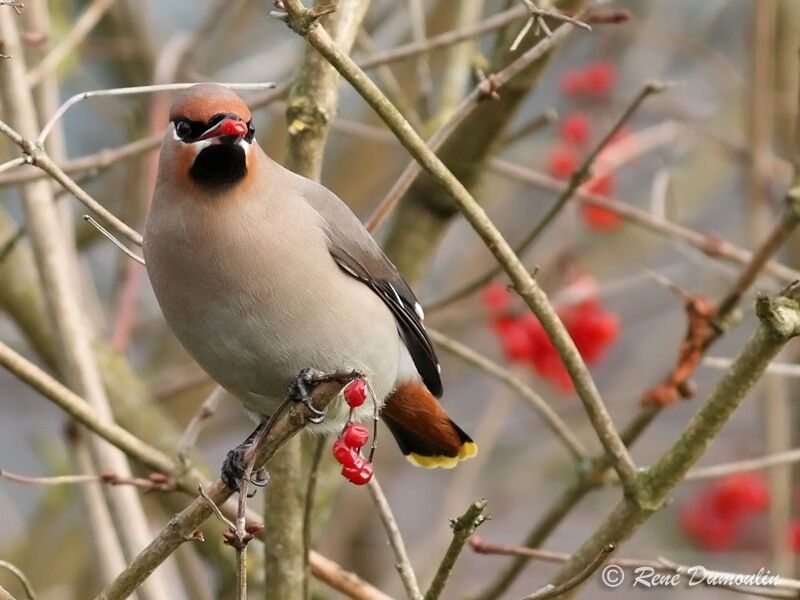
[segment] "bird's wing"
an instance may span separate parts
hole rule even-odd
[[[438,358],[423,325],[424,314],[421,306],[411,289],[366,229],[345,203],[327,188],[306,179],[302,189],[303,198],[321,215],[329,242],[329,250],[335,261],[344,272],[361,281],[376,293],[393,313],[401,336],[426,387],[437,397],[441,397],[443,391]]]

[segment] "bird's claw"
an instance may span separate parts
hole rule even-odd
[[[226,486],[235,491],[239,491],[241,482],[244,476],[246,469],[245,453],[250,446],[242,444],[228,452],[222,466],[220,476]]]
[[[266,425],[266,421],[262,421],[248,437],[240,444],[228,452],[222,466],[220,476],[223,482],[231,489],[235,491],[239,491],[241,482],[247,469],[246,453],[251,447],[261,431]],[[257,477],[259,477],[258,473],[267,472],[262,469],[257,472]],[[268,474],[264,479],[264,486],[268,480]],[[261,478],[256,480],[260,482]]]
[[[288,387],[288,394],[291,399],[305,405],[311,414],[307,419],[313,424],[320,424],[325,418],[327,410],[318,410],[312,403],[311,393],[315,386],[323,382],[336,381],[343,383],[348,383],[356,379],[365,377],[363,373],[357,370],[353,370],[330,373],[325,373],[315,368],[305,368],[297,375]]]

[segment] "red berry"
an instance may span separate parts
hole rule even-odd
[[[769,494],[765,480],[757,474],[742,473],[728,476],[716,483],[710,490],[711,497],[720,512],[735,515],[756,513],[767,508],[769,501]]]
[[[345,444],[350,448],[358,450],[365,445],[369,437],[369,432],[367,428],[360,424],[349,424],[345,429],[342,438]]]
[[[611,171],[606,173],[593,177],[585,184],[588,191],[594,194],[605,196],[609,196],[613,194],[615,185],[615,180],[614,175]]]
[[[577,145],[582,145],[586,143],[590,137],[591,125],[587,116],[581,112],[573,112],[565,117],[561,123],[559,131],[561,139],[565,142]]]
[[[528,358],[531,351],[531,345],[529,337],[525,329],[520,323],[519,319],[514,317],[500,317],[494,321],[494,328],[502,344],[504,353],[508,360],[514,362],[522,361]]]
[[[583,73],[585,80],[586,91],[594,96],[605,96],[609,94],[616,80],[616,69],[614,65],[608,61],[603,60],[599,60],[590,63],[584,68]]]
[[[565,147],[559,147],[552,152],[549,159],[549,170],[552,176],[559,179],[567,179],[578,169],[579,165],[578,157],[572,149]]]
[[[358,454],[342,439],[337,439],[333,445],[333,453],[335,460],[346,467],[353,467],[357,462],[359,458]]]
[[[574,308],[570,313],[568,318],[564,318],[565,325],[581,355],[589,365],[599,361],[609,346],[618,337],[619,323],[616,315],[603,309],[597,301],[587,301]]]
[[[506,286],[498,282],[491,282],[482,290],[482,299],[485,306],[492,312],[500,313],[505,312],[510,308],[511,300],[511,295]]]
[[[351,482],[356,485],[364,485],[369,482],[372,477],[374,470],[372,463],[365,459],[361,459],[357,465],[350,467],[343,467],[341,474]]]
[[[597,231],[612,231],[616,229],[621,225],[622,221],[621,217],[617,214],[605,208],[584,203],[581,208],[584,220],[587,226],[591,229]]]
[[[367,386],[365,380],[361,379],[356,379],[349,384],[344,390],[344,399],[351,408],[356,408],[364,404],[367,396]]]
[[[707,502],[701,501],[687,505],[681,513],[680,524],[685,534],[706,549],[716,551],[726,550],[732,547],[736,539],[739,529],[739,520],[724,518],[714,512]]]
[[[796,520],[790,524],[789,535],[789,541],[792,551],[796,553],[800,553],[800,521]]]
[[[566,72],[561,76],[560,86],[561,92],[568,97],[575,98],[584,94],[587,92],[587,80],[582,70],[574,69]]]

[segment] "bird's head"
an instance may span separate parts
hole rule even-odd
[[[170,123],[163,142],[160,161],[162,168],[168,168],[172,174],[205,189],[224,188],[238,183],[246,177],[253,158],[254,130],[249,109],[239,96],[227,88],[214,84],[198,84],[186,90],[176,98],[170,111]]]

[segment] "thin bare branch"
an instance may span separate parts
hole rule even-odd
[[[433,341],[441,348],[502,382],[522,397],[542,419],[551,431],[559,438],[570,453],[578,463],[589,458],[588,452],[563,421],[544,399],[512,372],[498,365],[481,354],[434,329],[428,328],[428,332]]]
[[[369,482],[367,487],[383,524],[395,557],[395,567],[399,574],[409,600],[422,600],[422,595],[399,528],[388,501],[375,476]]]
[[[8,561],[0,560],[0,568],[1,568],[9,572],[21,583],[26,595],[29,600],[36,600],[36,595],[30,581],[24,573],[17,567]]]
[[[430,587],[425,595],[424,600],[437,600],[441,596],[451,572],[464,546],[480,525],[489,518],[483,514],[487,504],[485,499],[474,501],[462,516],[451,520],[451,527],[453,531],[453,538],[438,568]]]

